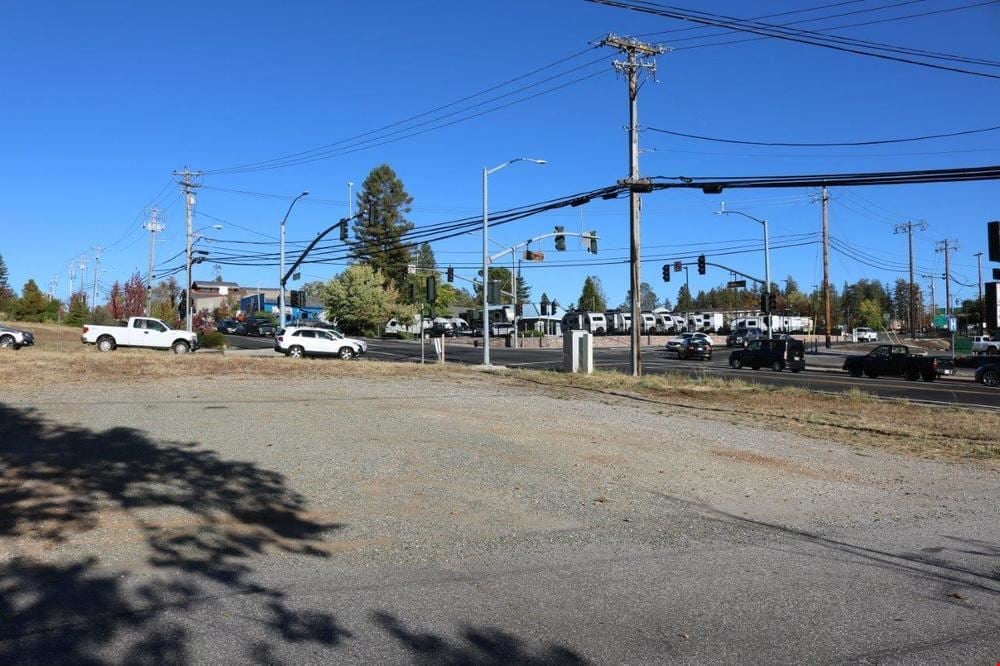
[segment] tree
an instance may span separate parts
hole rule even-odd
[[[512,274],[510,269],[503,267],[490,266],[489,271],[490,281],[499,282],[501,291],[501,300],[499,304],[508,304],[512,303],[511,291],[512,279]],[[518,302],[521,303],[529,302],[530,296],[530,288],[525,281],[523,275],[519,275],[517,280],[518,284]],[[475,287],[476,302],[481,306],[482,300],[482,290],[481,285],[477,283]]]
[[[606,296],[599,278],[595,276],[587,276],[584,281],[581,293],[576,305],[580,310],[584,310],[592,312],[604,312],[607,308]]]
[[[642,282],[640,285],[640,310],[645,311],[650,311],[658,306],[658,297],[648,282]],[[620,306],[620,310],[630,310],[631,306],[631,289],[626,291],[624,303]]]
[[[413,253],[413,263],[420,269],[426,271],[436,271],[436,260],[432,249],[429,243],[425,242],[420,244]]]
[[[676,311],[681,312],[687,312],[693,310],[693,303],[690,292],[687,284],[683,284],[678,288]]]
[[[357,196],[359,216],[353,226],[357,241],[352,247],[351,254],[360,262],[368,265],[388,282],[399,288],[407,276],[407,266],[413,259],[411,251],[401,238],[414,227],[404,216],[409,211],[413,199],[405,190],[402,182],[388,164],[383,164],[371,171],[365,180],[362,189]]]
[[[22,295],[17,304],[16,310],[16,314],[19,319],[23,321],[30,321],[39,322],[45,319],[47,300],[33,279],[29,279],[25,284],[22,291]]]
[[[108,297],[107,309],[109,310],[113,319],[118,320],[123,319],[122,315],[124,302],[124,297],[120,283],[116,279],[111,288]]]
[[[81,326],[85,323],[89,313],[86,302],[86,297],[82,291],[78,291],[71,296],[69,309],[65,321],[66,324],[72,326]]]
[[[372,334],[392,316],[404,320],[410,320],[414,313],[413,308],[400,304],[395,287],[391,284],[387,284],[383,276],[366,264],[357,264],[350,267],[327,284],[322,296],[327,309],[329,318],[336,321],[346,333]]]
[[[144,282],[138,272],[135,272],[126,282],[124,286],[123,314],[123,318],[127,318],[135,316],[142,316],[145,312],[145,306],[147,294]]]
[[[10,288],[8,280],[8,270],[1,254],[0,256],[0,312],[5,312],[11,309],[16,296],[12,289]]]
[[[884,327],[883,315],[883,311],[878,301],[874,299],[863,299],[859,304],[857,315],[857,322],[861,325],[874,329],[878,329]]]
[[[662,307],[669,311],[673,311],[673,305],[669,297],[665,297],[662,304]]]

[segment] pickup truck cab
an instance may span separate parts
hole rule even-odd
[[[859,327],[854,329],[853,330],[853,337],[855,342],[877,342],[878,336],[877,332],[870,328],[864,327]]]
[[[920,354],[912,354],[906,345],[881,344],[866,355],[848,356],[844,362],[843,369],[854,377],[866,376],[873,379],[883,375],[902,377],[911,381],[919,379],[930,382],[939,376],[952,374],[952,368],[949,360]]]
[[[987,335],[973,336],[971,350],[973,354],[985,354],[993,356],[1000,354],[1000,340],[994,339]]]
[[[119,347],[140,347],[158,349],[170,349],[179,354],[195,350],[199,347],[197,335],[186,331],[172,329],[160,320],[146,317],[132,317],[124,325],[112,326],[98,326],[90,324],[82,326],[81,341],[85,344],[95,344],[100,352],[109,352]]]

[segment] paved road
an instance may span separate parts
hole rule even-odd
[[[817,391],[842,392],[857,388],[881,397],[906,399],[916,402],[952,404],[981,408],[1000,408],[1000,391],[973,383],[967,372],[960,377],[942,379],[931,383],[906,381],[894,378],[877,379],[853,378],[840,371],[843,356],[836,354],[807,355],[807,370],[798,374],[766,370],[754,371],[749,369],[735,370],[728,367],[729,349],[719,348],[711,361],[681,361],[667,355],[661,347],[643,349],[642,362],[645,374],[680,373],[696,376],[704,374],[777,386],[797,386]],[[561,367],[562,353],[560,348],[528,348],[519,349],[491,348],[491,363],[513,368],[556,369]],[[420,362],[420,342],[373,339],[369,341],[369,358],[397,362]],[[629,372],[629,350],[625,348],[596,348],[595,364],[599,369]],[[449,363],[482,364],[482,349],[446,341],[446,357]],[[273,345],[271,338],[249,338],[237,336],[227,336],[231,346],[244,349],[270,349]],[[426,362],[436,362],[433,344],[427,341],[424,351]]]

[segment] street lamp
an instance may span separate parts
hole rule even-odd
[[[770,267],[768,223],[766,219],[760,219],[743,212],[734,210],[726,210],[724,202],[722,202],[720,211],[716,211],[715,214],[738,214],[757,222],[763,225],[764,233],[765,275],[765,287],[764,292],[767,300],[766,301],[767,308],[765,314],[767,322],[767,336],[769,340],[774,336],[772,335],[773,324],[770,318],[771,306],[770,288],[771,284]]]
[[[186,332],[192,332],[192,312],[191,307],[192,303],[191,290],[192,283],[193,245],[202,237],[198,233],[207,229],[221,230],[224,227],[220,224],[206,226],[194,231],[188,230],[186,248],[186,279],[185,306]]]
[[[483,208],[482,280],[483,332],[483,366],[490,366],[488,286],[489,281],[488,272],[489,264],[488,241],[488,175],[517,162],[529,162],[539,165],[547,164],[546,160],[521,157],[518,157],[492,168],[484,168],[482,174]]]
[[[300,199],[308,195],[309,191],[304,191],[293,199],[280,224],[280,251],[279,284],[279,328],[284,328],[285,324],[285,271],[284,267],[285,259],[285,224],[290,213],[295,204]]]

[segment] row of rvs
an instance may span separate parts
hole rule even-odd
[[[742,317],[734,319],[721,312],[675,313],[655,310],[641,312],[640,334],[672,334],[688,331],[717,332],[726,328],[728,323],[730,329],[745,328],[758,328],[765,331],[772,327],[775,332],[804,333],[812,332],[813,322],[811,317],[779,315],[770,315],[770,321],[763,315]],[[596,312],[575,311],[567,313],[562,319],[562,330],[584,330],[596,335],[617,335],[630,334],[632,330],[631,313],[618,311]]]

